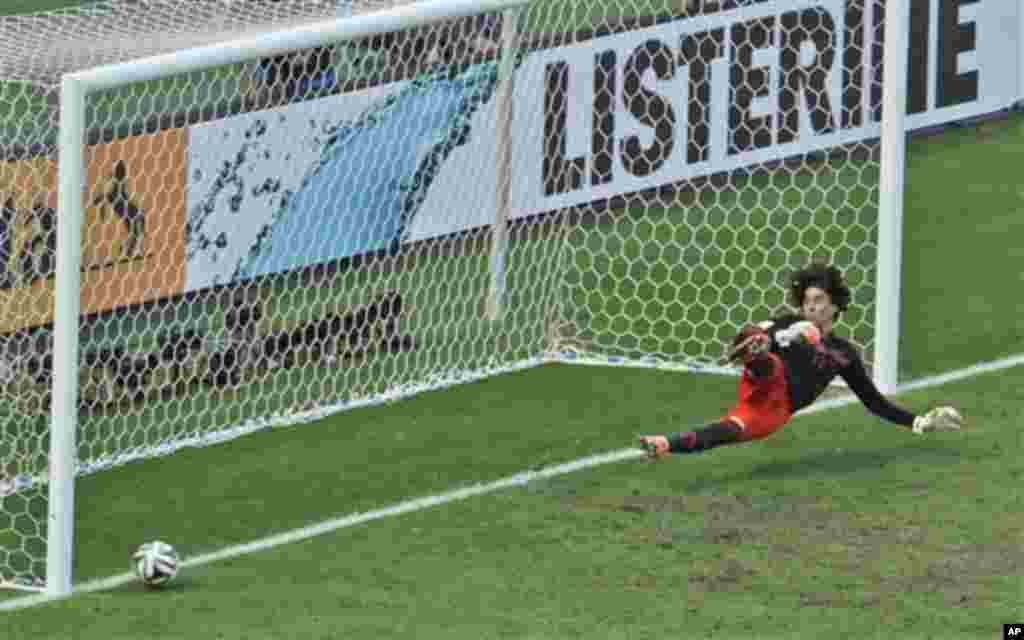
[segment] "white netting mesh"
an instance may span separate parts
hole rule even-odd
[[[620,360],[713,369],[721,356],[722,346],[742,324],[762,320],[788,306],[784,279],[788,272],[813,260],[828,260],[842,268],[856,295],[839,328],[861,346],[870,366],[873,335],[879,170],[877,137],[841,135],[841,127],[864,123],[880,98],[878,69],[867,64],[847,71],[859,81],[848,85],[838,64],[827,74],[818,67],[838,60],[869,61],[864,44],[881,38],[880,9],[846,16],[863,22],[846,26],[858,39],[848,42],[826,6],[799,9],[797,4],[742,2],[705,4],[688,19],[621,36],[618,45],[595,53],[592,67],[576,102],[554,95],[551,109],[558,119],[545,144],[565,149],[573,128],[565,123],[578,118],[575,152],[559,152],[552,174],[557,192],[593,186],[592,194],[613,193],[573,209],[561,262],[555,349],[574,359],[601,363]],[[548,85],[574,82],[564,76],[579,73],[578,66],[537,68],[534,75],[547,74]],[[683,179],[642,180],[646,189],[614,188],[656,171]],[[573,112],[579,104],[595,105],[592,124]],[[815,136],[843,143],[801,142]]]
[[[766,317],[784,303],[783,274],[819,254],[844,267],[857,295],[842,328],[871,353],[878,157],[864,130],[840,129],[840,121],[862,125],[873,110],[872,91],[841,86],[836,53],[841,45],[864,53],[877,38],[878,16],[843,28],[824,1],[817,10],[796,2],[717,4],[682,15],[632,2],[640,21],[624,12],[535,1],[516,16],[496,13],[108,91],[89,98],[83,261],[79,457],[85,471],[388,399],[560,358],[708,368],[740,324]],[[7,393],[0,419],[0,581],[31,580],[44,576],[46,431],[50,379],[56,146],[45,101],[22,82],[0,84],[5,145],[2,273]],[[102,3],[77,11],[0,21],[0,33],[27,36],[45,23],[67,28],[49,55],[19,59],[5,40],[7,78],[51,86],[68,70],[202,43],[338,11],[336,2],[198,2],[188,6],[209,29],[186,28],[180,2]],[[509,202],[501,319],[488,319],[494,220],[505,195]],[[877,82],[874,68],[856,63],[861,89]],[[500,95],[511,91],[511,120],[503,120]],[[502,75],[502,37],[508,47],[510,76]]]
[[[0,79],[29,82],[46,90],[57,86],[64,73],[201,46],[321,20],[358,14],[404,4],[411,4],[416,0],[188,0],[102,0],[60,10],[6,17],[0,20]]]

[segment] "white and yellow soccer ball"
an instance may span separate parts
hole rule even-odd
[[[179,564],[179,556],[173,546],[158,540],[143,544],[132,555],[133,569],[138,578],[149,587],[163,587],[173,580],[178,574]]]

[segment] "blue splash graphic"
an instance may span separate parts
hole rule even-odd
[[[187,232],[189,268],[217,269],[218,276],[194,279],[210,285],[288,271],[371,252],[397,249],[435,179],[453,150],[470,141],[472,116],[491,99],[497,84],[496,64],[477,65],[452,78],[444,69],[404,83],[396,90],[373,102],[354,118],[308,122],[315,131],[310,143],[315,148],[296,154],[312,160],[297,183],[266,176],[266,166],[279,167],[295,161],[282,145],[288,143],[274,133],[275,124],[285,127],[285,116],[271,113],[250,123],[236,153],[218,166],[206,193],[190,210]],[[258,220],[246,211],[257,199],[273,204],[269,219]],[[237,230],[257,228],[259,232],[246,235]],[[264,167],[262,176],[254,169],[257,163]],[[198,184],[204,177],[199,173],[192,176]]]

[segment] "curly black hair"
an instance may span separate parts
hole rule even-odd
[[[791,303],[794,307],[798,309],[802,306],[806,290],[811,287],[817,287],[828,293],[832,302],[838,309],[840,313],[848,308],[851,297],[851,292],[840,270],[836,267],[823,262],[813,262],[789,275],[788,285]]]

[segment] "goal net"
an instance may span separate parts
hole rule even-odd
[[[0,582],[35,589],[46,583],[49,438],[54,373],[63,360],[53,347],[57,264],[57,87],[64,74],[241,38],[254,53],[231,60],[214,55],[208,65],[93,90],[85,96],[75,465],[78,475],[275,426],[309,422],[335,412],[553,361],[720,370],[723,344],[742,324],[762,320],[786,306],[784,274],[819,257],[843,268],[855,296],[840,325],[871,361],[874,344],[879,215],[882,5],[838,0],[657,3],[486,2],[487,13],[443,12],[443,3],[339,2],[244,0],[183,3],[173,0],[124,0],[0,21],[4,42],[0,110],[4,155],[0,220],[0,295],[4,402],[0,405]],[[352,31],[314,41],[309,23],[341,14]]]

